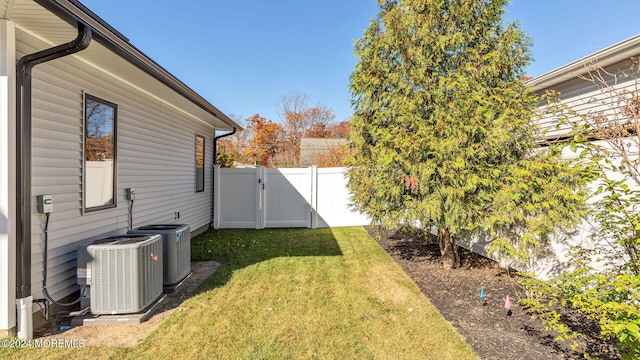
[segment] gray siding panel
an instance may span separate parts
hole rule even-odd
[[[37,213],[35,196],[39,194],[52,194],[54,198],[54,211],[51,215],[49,229],[48,287],[56,300],[75,291],[76,246],[107,235],[126,232],[128,224],[128,203],[125,198],[125,188],[136,187],[136,199],[133,206],[133,227],[154,223],[188,223],[193,230],[210,223],[210,209],[214,128],[149,95],[140,89],[72,56],[37,66],[33,72],[33,108],[32,233],[32,290],[35,297],[41,296],[44,216]],[[83,92],[118,104],[117,185],[117,208],[82,214]],[[206,140],[206,165],[205,192],[195,193],[195,134],[203,135]],[[17,57],[50,46],[21,31],[17,31]],[[180,219],[174,219],[175,212],[180,212]]]

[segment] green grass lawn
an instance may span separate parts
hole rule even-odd
[[[79,349],[33,349],[14,351],[0,348],[0,358],[10,357],[42,359],[50,358],[215,359],[476,359],[475,355],[408,277],[362,228],[313,229],[230,230],[211,231],[192,240],[192,257],[196,260],[223,260],[223,265],[203,285],[198,293],[186,301],[163,324],[138,346],[131,348],[87,347]]]

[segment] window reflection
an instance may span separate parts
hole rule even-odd
[[[204,158],[205,144],[205,140],[203,136],[197,135],[196,138],[196,156],[195,160],[196,180],[196,192],[200,192],[204,191]]]
[[[116,105],[107,102],[87,95],[85,101],[85,170],[84,185],[85,209],[96,209],[115,206],[115,193],[114,189],[115,171],[115,147]]]

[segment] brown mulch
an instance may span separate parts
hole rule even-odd
[[[597,337],[597,326],[569,310],[564,318],[571,329],[582,333],[578,349],[572,350],[570,345],[553,341],[557,334],[546,330],[538,318],[524,310],[517,302],[525,295],[524,289],[519,285],[517,273],[499,267],[496,262],[460,247],[462,267],[454,270],[445,270],[442,266],[438,244],[432,235],[405,229],[386,231],[370,226],[367,231],[413,280],[425,295],[458,332],[481,359],[510,359],[527,360],[556,359],[585,359],[584,352],[592,358],[605,359],[619,359],[620,355],[614,345]],[[504,306],[508,294],[512,304],[510,314]],[[484,289],[485,295],[484,301],[479,300],[480,289]]]

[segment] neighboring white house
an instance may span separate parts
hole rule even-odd
[[[18,318],[18,307],[34,298],[43,298],[43,248],[45,216],[37,212],[37,195],[52,194],[54,211],[50,214],[48,256],[48,291],[55,300],[69,300],[76,292],[76,248],[92,239],[125,232],[129,228],[154,223],[172,223],[189,224],[193,232],[209,227],[212,220],[213,143],[216,130],[231,130],[240,126],[128,42],[125,37],[76,0],[0,0],[0,336],[19,332],[25,317]],[[136,196],[133,204],[127,200],[125,191],[135,187]],[[129,211],[132,205],[132,225]]]
[[[542,95],[546,90],[558,91],[561,102],[579,113],[584,114],[602,111],[609,117],[621,119],[619,111],[621,104],[607,92],[597,86],[594,82],[589,80],[590,74],[599,68],[603,79],[609,86],[615,86],[618,94],[624,90],[636,90],[640,84],[637,83],[638,78],[630,74],[631,58],[640,56],[640,34],[639,34],[551,71],[532,79],[529,83],[537,95]],[[539,125],[548,130],[545,138],[551,141],[560,140],[567,132],[566,127],[557,127],[559,121],[552,116],[540,119]],[[545,108],[544,102],[541,107]],[[613,113],[617,111],[618,115]]]
[[[640,56],[640,34],[632,37],[534,78],[528,82],[536,94],[541,95],[550,90],[559,93],[560,102],[581,114],[601,114],[611,119],[625,120],[620,110],[621,104],[615,96],[599,87],[588,79],[594,69],[602,69],[607,85],[615,85],[617,91],[640,89],[636,76],[628,76],[632,57]],[[571,246],[577,246],[593,248],[598,246],[598,241],[603,241],[595,235],[593,224],[585,220],[579,227],[574,234],[557,236],[550,250],[539,257],[531,270],[535,271],[542,278],[549,278],[559,274],[570,266],[570,260],[566,255]],[[550,115],[537,120],[546,132],[540,142],[561,142],[567,139],[568,126],[562,125],[556,116]],[[489,243],[476,241],[466,245],[481,253],[486,253]],[[563,153],[566,158],[577,157],[576,153],[567,148]],[[540,104],[540,109],[544,109],[548,105],[544,102]],[[594,262],[593,266],[603,266]],[[596,184],[592,184],[595,190]]]
[[[620,101],[626,92],[635,93],[638,89],[640,78],[632,73],[632,58],[640,56],[640,34],[639,34],[532,79],[530,83],[536,93],[540,95],[549,90],[559,93],[560,102],[578,113],[592,117],[601,117],[599,121],[619,122],[623,123],[629,120],[624,111],[625,101]],[[603,241],[615,239],[604,239],[595,232],[595,223],[584,220],[574,236],[557,241],[552,247],[557,259],[543,261],[549,276],[555,275],[563,268],[557,265],[571,263],[565,256],[570,246],[579,246],[589,248],[600,248]],[[568,131],[567,126],[558,126],[558,119],[551,115],[541,119],[539,124],[546,130],[545,141],[563,141]],[[624,140],[629,145],[628,154],[633,158],[638,156],[638,136],[631,136]],[[577,153],[565,148],[564,154],[565,158],[577,157]],[[613,179],[621,179],[623,174],[610,172],[607,176]],[[606,265],[593,259],[592,266],[599,268]],[[597,181],[591,184],[592,190],[596,189],[601,183]],[[611,146],[605,141],[595,141],[605,147]],[[570,121],[581,121],[578,117]],[[632,180],[628,185],[635,186]],[[603,246],[611,247],[609,242]],[[543,103],[540,108],[548,106]],[[614,162],[620,159],[612,158]]]

